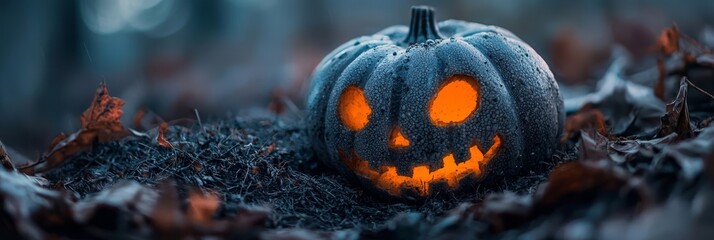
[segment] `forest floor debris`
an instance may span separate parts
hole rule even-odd
[[[35,162],[19,164],[25,158],[0,143],[0,232],[10,238],[123,238],[127,239],[209,237],[250,239],[271,238],[312,239],[402,239],[561,238],[572,239],[605,238],[648,239],[655,238],[712,239],[714,233],[714,151],[714,101],[711,97],[713,81],[701,72],[714,72],[712,52],[681,33],[674,27],[663,32],[659,42],[661,59],[656,76],[645,74],[625,76],[626,58],[617,54],[595,92],[565,103],[569,113],[560,149],[552,158],[508,178],[482,183],[477,190],[443,194],[418,203],[376,198],[364,189],[327,169],[313,156],[302,119],[262,114],[241,114],[223,119],[158,121],[154,128],[145,131],[147,113],[143,111],[133,119],[138,130],[124,127],[119,121],[123,100],[109,96],[105,85],[101,84],[90,107],[81,117],[82,128],[70,136],[59,135],[45,154]]]

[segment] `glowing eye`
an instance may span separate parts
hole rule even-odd
[[[354,131],[358,131],[365,127],[369,121],[369,118],[371,114],[371,109],[364,95],[364,91],[356,86],[352,85],[345,89],[339,99],[338,106],[338,114],[343,124],[349,129]]]
[[[431,101],[429,107],[429,115],[433,124],[437,126],[446,126],[452,124],[457,124],[466,120],[478,107],[478,88],[474,78],[463,75],[454,75],[444,85],[440,87],[436,94]]]

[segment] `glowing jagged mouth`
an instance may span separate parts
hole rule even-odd
[[[360,176],[369,179],[374,183],[376,187],[385,191],[391,195],[400,196],[402,189],[415,189],[420,195],[425,196],[429,194],[431,183],[440,182],[445,182],[452,188],[457,187],[460,180],[473,173],[474,177],[480,176],[482,172],[479,164],[489,162],[500,148],[501,144],[501,139],[499,135],[495,135],[491,146],[484,155],[475,143],[469,149],[471,157],[467,160],[457,164],[452,152],[442,157],[443,167],[432,171],[426,165],[416,166],[412,168],[412,176],[402,176],[398,174],[395,166],[382,166],[379,171],[373,169],[369,167],[369,162],[360,158],[353,150],[349,157],[341,149],[339,152],[340,157],[348,168]]]

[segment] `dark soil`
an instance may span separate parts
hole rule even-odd
[[[576,158],[572,148],[570,155],[562,152],[556,155],[551,163],[544,163],[533,169],[526,169],[521,176],[486,185],[468,193],[443,195],[420,202],[402,202],[390,199],[376,198],[358,185],[322,167],[319,161],[313,157],[301,120],[293,118],[281,118],[237,117],[230,120],[218,120],[206,122],[201,125],[197,123],[177,124],[171,126],[167,137],[175,148],[167,148],[158,145],[155,139],[148,137],[131,137],[113,143],[100,145],[89,151],[72,158],[68,163],[48,173],[46,177],[56,189],[65,189],[78,198],[83,198],[126,180],[152,185],[167,181],[175,181],[184,197],[188,189],[194,188],[217,193],[221,196],[221,206],[215,217],[219,218],[234,215],[240,207],[257,205],[272,209],[268,226],[279,228],[290,228],[294,227],[318,230],[335,230],[355,228],[373,230],[383,226],[390,219],[404,212],[421,212],[426,220],[431,221],[465,202],[476,202],[489,192],[511,191],[521,194],[529,194],[546,179],[550,169],[558,162]]]

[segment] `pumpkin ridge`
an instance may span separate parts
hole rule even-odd
[[[328,93],[324,98],[329,98],[332,88],[339,79],[337,79],[330,81],[332,75],[341,76],[345,69],[349,67],[355,60],[365,52],[376,47],[370,47],[370,44],[379,44],[377,47],[390,44],[390,42],[379,40],[373,40],[375,41],[366,42],[362,45],[355,45],[349,46],[343,50],[331,53],[326,59],[330,59],[337,58],[341,54],[346,54],[347,52],[354,51],[350,58],[346,59],[339,65],[335,69],[331,69],[331,71],[323,76],[317,74],[335,65],[326,60],[324,64],[322,62],[318,65],[311,78],[315,79],[310,88],[310,92],[314,92],[314,89],[324,85],[325,89],[320,93]],[[324,108],[319,110],[325,110]],[[317,77],[321,76],[321,78]],[[365,48],[367,49],[360,49]],[[316,81],[321,80],[323,81]]]
[[[504,84],[504,88],[507,92],[510,97],[505,99],[511,107],[509,108],[516,110],[514,113],[515,117],[519,119],[519,121],[516,121],[513,123],[520,132],[524,131],[522,123],[520,119],[519,109],[516,105],[516,101],[513,99],[514,97],[512,89],[506,84],[506,79],[503,74],[503,70],[497,65],[493,61],[481,48],[480,44],[476,42],[466,41],[467,40],[476,40],[475,36],[470,38],[464,38],[463,42],[466,43],[465,45],[472,48],[472,50],[476,52],[482,56],[487,62],[490,68],[495,70],[500,81]],[[523,134],[518,134],[518,142],[524,142],[525,140]],[[500,36],[502,34],[496,33]]]
[[[347,42],[340,45],[335,49],[328,53],[318,64],[313,72],[319,72],[326,68],[330,65],[330,61],[339,55],[346,52],[349,50],[365,46],[372,44],[381,44],[379,45],[393,44],[393,41],[384,39],[380,36],[374,35],[365,35],[353,40]],[[355,44],[359,42],[361,44]]]
[[[366,91],[368,83],[379,81],[387,81],[396,80],[391,82],[392,90],[390,93],[390,101],[387,107],[388,113],[386,114],[388,119],[391,119],[390,123],[396,123],[398,118],[393,117],[398,115],[399,108],[401,105],[401,98],[396,98],[392,95],[396,90],[399,96],[401,92],[399,88],[401,79],[398,77],[393,79],[391,78],[387,79],[379,78],[375,75],[378,69],[393,69],[392,75],[399,75],[398,70],[389,65],[395,62],[403,62],[405,58],[405,54],[400,54],[394,55],[390,52],[402,52],[406,50],[396,45],[385,45],[385,49],[375,49],[375,51],[382,51],[385,53],[374,65],[368,72],[368,76],[360,80],[361,85]],[[358,138],[358,134],[354,134],[352,138],[353,143]],[[384,135],[385,143],[388,141],[388,136]],[[396,110],[394,106],[398,107]]]
[[[489,28],[494,26],[486,26],[483,30],[481,29],[475,29],[469,30],[470,32],[461,33],[460,37],[463,39],[470,38],[475,38],[480,36],[481,35],[491,34],[496,35],[502,36],[508,39],[517,41],[521,41],[518,37],[511,33],[505,30],[499,28],[493,27],[497,29]]]
[[[562,97],[559,92],[559,87],[556,81],[548,81],[540,83],[544,85],[543,90],[550,94],[545,98],[550,99],[558,99],[560,100],[555,103],[560,105],[555,107],[556,111],[563,108],[563,104]],[[530,46],[522,44],[512,39],[507,39],[506,43],[510,46],[516,46],[520,47],[529,52],[528,54],[533,55],[533,58],[537,59],[545,64],[545,62]],[[557,117],[557,124],[559,127],[556,131],[556,136],[559,140],[560,132],[561,134],[564,126],[563,123],[565,120],[565,113],[561,111]],[[555,79],[551,72],[549,70],[544,74],[548,74],[548,78]]]
[[[524,106],[530,103],[524,100],[516,101],[515,95],[521,98],[527,97],[530,92],[540,93],[547,91],[549,87],[557,88],[557,84],[552,76],[548,77],[553,81],[554,86],[549,86],[549,80],[529,74],[528,78],[523,78],[522,72],[511,70],[514,72],[507,72],[509,81],[503,81],[504,84],[510,96],[515,96],[512,100],[511,107],[516,111],[516,121],[513,123],[518,127],[520,134],[517,135],[523,143],[527,139],[545,139],[550,136],[542,135],[545,132],[534,130],[539,128],[523,128],[533,121],[527,114],[529,114],[528,107]],[[512,60],[522,58],[517,49],[520,49],[529,53],[531,60],[525,62],[529,65],[539,61],[543,61],[538,54],[526,44],[519,40],[512,39],[504,36],[503,39],[493,37],[482,40],[492,43],[487,47],[480,46],[482,38],[471,37],[467,43],[479,49],[489,49],[486,51],[492,54],[501,56],[498,63],[489,58],[488,59],[503,79],[505,70],[523,68],[526,67],[519,61],[521,65],[513,66]],[[550,150],[552,155],[552,149],[557,143],[559,132],[553,138],[542,141],[531,140],[533,149],[522,149],[523,152],[528,151],[537,151]],[[549,100],[553,100],[555,105],[559,100],[562,104],[562,100],[557,96],[550,96],[544,95],[539,99],[530,99],[541,103],[547,106]],[[532,82],[539,82],[534,86],[522,86]],[[549,145],[545,145],[537,142],[553,142]],[[518,85],[516,81],[524,81],[523,85]],[[518,79],[512,75],[519,76],[524,79]],[[528,88],[526,92],[520,88]],[[554,110],[559,111],[557,105]],[[549,108],[542,110],[552,110]],[[547,65],[543,68],[547,69]],[[558,127],[562,128],[562,124]]]
[[[388,44],[383,44],[360,52],[354,53],[355,57],[349,63],[346,68],[342,68],[338,78],[331,83],[330,98],[329,96],[324,106],[323,114],[331,114],[336,116],[335,120],[342,125],[337,107],[334,112],[329,111],[329,106],[335,104],[339,104],[339,98],[344,90],[351,85],[355,85],[363,90],[367,83],[372,77],[374,73],[374,69],[376,69],[389,57],[388,50],[395,50],[399,48]],[[328,131],[341,131],[336,129],[330,129],[329,117],[324,117],[323,121],[324,135],[324,142],[334,142],[335,139],[327,139]],[[364,76],[351,84],[346,84],[340,89],[334,89],[338,84],[346,82],[355,77],[354,74],[359,72],[363,72]],[[357,135],[362,131],[357,131],[356,133],[349,135],[349,141],[354,144]],[[373,64],[373,66],[365,71],[361,65],[365,65],[367,64]],[[368,102],[368,103],[373,104],[369,101],[370,97],[369,94],[365,91],[364,95]],[[350,69],[351,65],[354,69]],[[368,124],[364,127],[368,127],[369,123]],[[348,128],[344,128],[350,131]],[[346,71],[351,71],[351,73]]]
[[[443,64],[431,47],[426,47],[414,45],[403,53],[403,58],[400,62],[400,71],[397,78],[399,81],[393,90],[398,91],[400,104],[396,108],[392,108],[394,117],[393,119],[394,123],[399,123],[405,133],[415,129],[413,128],[405,127],[407,121],[413,123],[415,119],[429,119],[428,106],[431,98],[413,94],[420,89],[426,89],[429,96],[432,96],[434,91],[440,86],[440,79],[435,78],[440,75],[440,69]],[[434,136],[440,136],[439,129],[425,128],[430,132],[412,135],[410,149],[424,149],[432,140],[428,140]],[[399,164],[400,160],[396,158],[393,163],[396,167],[399,174],[411,173],[412,169],[408,166],[403,164]],[[402,116],[403,113],[408,112],[409,109],[413,109],[415,105],[419,109],[408,118]],[[449,152],[449,149],[435,148],[436,152],[433,154],[443,155]],[[430,167],[438,167],[441,162],[430,163]],[[433,76],[425,76],[433,72]],[[410,91],[403,91],[408,88]],[[402,155],[402,159],[407,157]]]
[[[389,107],[388,105],[390,123],[389,123],[392,127],[397,126],[401,129],[403,129],[402,126],[399,126],[399,115],[402,110],[402,92],[405,87],[405,82],[400,71],[404,71],[404,67],[408,64],[405,62],[407,58],[407,53],[401,54],[395,60],[398,64],[395,69],[396,75],[393,79],[394,81],[392,85],[391,93]]]
[[[336,58],[341,54],[345,54],[348,52],[355,51],[347,59],[343,59],[339,64],[334,64],[334,62],[326,61],[324,65],[318,65],[314,73],[312,86],[310,88],[311,94],[320,94],[323,96],[309,96],[309,98],[317,98],[308,106],[314,106],[314,109],[310,107],[308,118],[311,123],[308,130],[313,137],[318,138],[317,143],[321,145],[316,149],[324,149],[326,144],[327,136],[326,128],[327,124],[326,112],[328,107],[334,86],[339,80],[339,76],[343,75],[344,71],[360,56],[368,50],[373,49],[366,43],[381,44],[377,46],[388,45],[389,42],[381,40],[371,40],[362,45],[350,45],[340,51],[335,50],[327,58],[331,59]],[[320,155],[328,155],[330,153],[318,151]],[[323,88],[319,92],[315,89]]]

